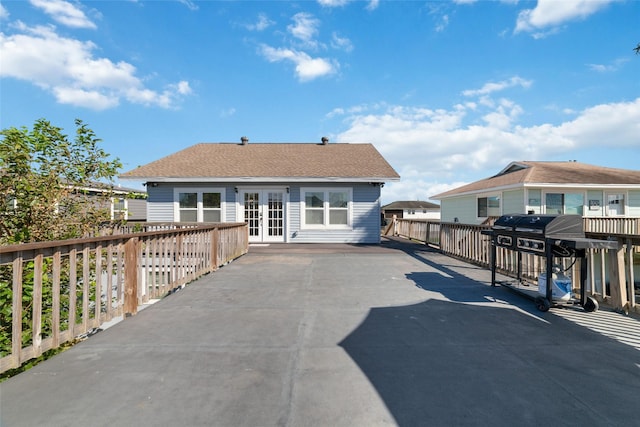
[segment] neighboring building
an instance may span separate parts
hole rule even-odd
[[[307,243],[327,242],[380,243],[380,191],[385,182],[398,181],[400,177],[371,144],[329,144],[325,137],[321,143],[248,143],[248,139],[242,137],[241,143],[206,143],[198,144],[123,174],[120,178],[146,181],[148,197],[148,222],[248,222],[250,242],[268,242]]]
[[[401,218],[410,219],[423,219],[439,221],[440,219],[440,206],[434,203],[423,201],[396,201],[382,207],[383,217],[386,220],[392,219],[394,215],[399,219]]]
[[[441,202],[441,222],[459,222],[469,224],[481,224],[489,218],[511,213],[556,214],[577,214],[587,217],[640,217],[640,171],[601,167],[572,161],[562,162],[520,161],[511,163],[497,175],[430,197]]]
[[[107,184],[101,183],[91,183],[85,186],[74,187],[74,192],[85,195],[89,197],[107,193],[111,194],[109,207],[111,220],[142,221],[146,221],[147,207],[146,193],[140,190]]]

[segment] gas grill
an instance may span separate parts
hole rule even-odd
[[[539,295],[535,297],[536,305],[541,311],[546,311],[552,306],[552,272],[555,258],[577,257],[581,259],[580,268],[580,304],[588,311],[595,311],[598,307],[597,301],[585,295],[585,285],[587,273],[586,256],[586,250],[591,248],[602,249],[617,249],[617,242],[613,241],[586,238],[583,227],[583,218],[579,215],[534,215],[511,214],[502,216],[496,220],[491,230],[487,230],[482,233],[491,236],[491,252],[492,286],[495,286],[496,262],[496,247],[505,248],[518,252],[518,280],[521,280],[521,253],[529,253],[538,255],[546,258],[546,296]]]

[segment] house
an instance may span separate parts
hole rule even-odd
[[[382,207],[383,218],[386,220],[392,219],[394,215],[398,218],[413,219],[422,219],[440,221],[440,206],[434,203],[423,201],[396,201]]]
[[[640,217],[640,171],[601,167],[573,161],[552,162],[542,161],[520,161],[510,163],[496,175],[431,197],[441,201],[441,222],[459,222],[469,224],[481,224],[489,218],[511,213],[552,214],[579,214],[585,217]]]
[[[142,221],[146,221],[146,204],[146,192],[136,189],[95,182],[82,186],[77,186],[73,187],[73,192],[77,194],[81,194],[98,199],[99,195],[109,195],[111,200],[108,207],[105,203],[104,207],[110,209],[110,220]]]
[[[148,222],[248,222],[250,242],[318,243],[323,242],[380,243],[380,190],[386,181],[399,181],[399,175],[371,144],[330,143],[326,137],[319,143],[250,143],[244,136],[239,143],[205,143],[197,144],[163,158],[122,174],[120,178],[146,181],[148,197]]]

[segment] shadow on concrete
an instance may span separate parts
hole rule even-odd
[[[529,301],[499,288],[492,288],[474,279],[475,266],[435,264],[421,257],[414,251],[410,255],[431,267],[433,271],[408,273],[407,277],[425,291],[426,301],[414,305],[371,309],[363,322],[339,344],[347,352],[373,385],[400,426],[502,425],[506,426],[571,425],[637,425],[640,417],[640,352],[553,314],[537,312]],[[470,277],[459,271],[470,267]]]

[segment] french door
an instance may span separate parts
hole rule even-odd
[[[279,189],[242,189],[239,194],[240,198],[241,212],[243,216],[240,220],[248,223],[249,238],[249,242],[284,242],[285,234],[285,221],[286,191]]]

